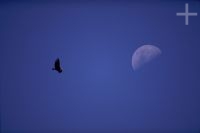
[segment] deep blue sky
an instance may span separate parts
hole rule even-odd
[[[83,2],[48,2],[44,1],[40,2],[35,2],[13,1],[0,3],[0,55],[1,65],[0,74],[1,102],[1,133],[33,132],[77,132],[131,132],[135,131],[148,132],[179,132],[200,132],[200,51],[200,2],[196,1],[189,1],[137,2],[123,1],[109,2],[93,2],[89,1]],[[158,58],[137,71],[133,71],[131,64],[132,55],[136,48],[146,43],[158,46],[162,51],[162,55]],[[190,17],[188,27],[184,23],[184,17],[177,17],[175,12],[181,12],[185,11],[185,2],[189,2],[189,11],[199,13],[198,17]],[[64,70],[61,74],[52,71],[53,63],[58,56],[61,60],[61,64]]]

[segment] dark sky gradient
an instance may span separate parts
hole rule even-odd
[[[43,132],[111,132],[116,133],[117,131],[122,132],[181,132],[196,133],[200,132],[200,1],[189,2],[189,11],[194,12],[198,12],[198,17],[189,17],[189,25],[185,26],[184,17],[177,17],[175,12],[185,12],[185,1],[169,2],[166,1],[142,2],[119,1],[115,2],[93,2],[89,1],[83,2],[44,2],[5,1],[0,4],[0,55],[1,65],[0,69],[1,107],[1,133],[15,133],[30,132],[34,133]],[[146,43],[158,46],[162,51],[162,55],[137,71],[133,71],[131,64],[132,55],[136,48]],[[64,70],[61,74],[52,71],[53,63],[58,56],[61,60],[61,64]]]

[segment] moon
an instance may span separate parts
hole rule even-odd
[[[146,64],[154,59],[160,55],[161,55],[162,51],[157,47],[153,45],[144,45],[136,49],[132,56],[132,66],[134,70],[138,70],[139,68],[145,64]]]

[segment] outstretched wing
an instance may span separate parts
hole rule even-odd
[[[60,68],[60,62],[59,58],[57,58],[54,65],[56,70],[59,70]]]

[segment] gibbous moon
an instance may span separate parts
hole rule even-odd
[[[137,70],[138,69],[145,64],[151,61],[161,54],[161,50],[157,47],[153,45],[144,45],[136,49],[134,53],[133,52],[132,61],[132,66],[134,70]]]

